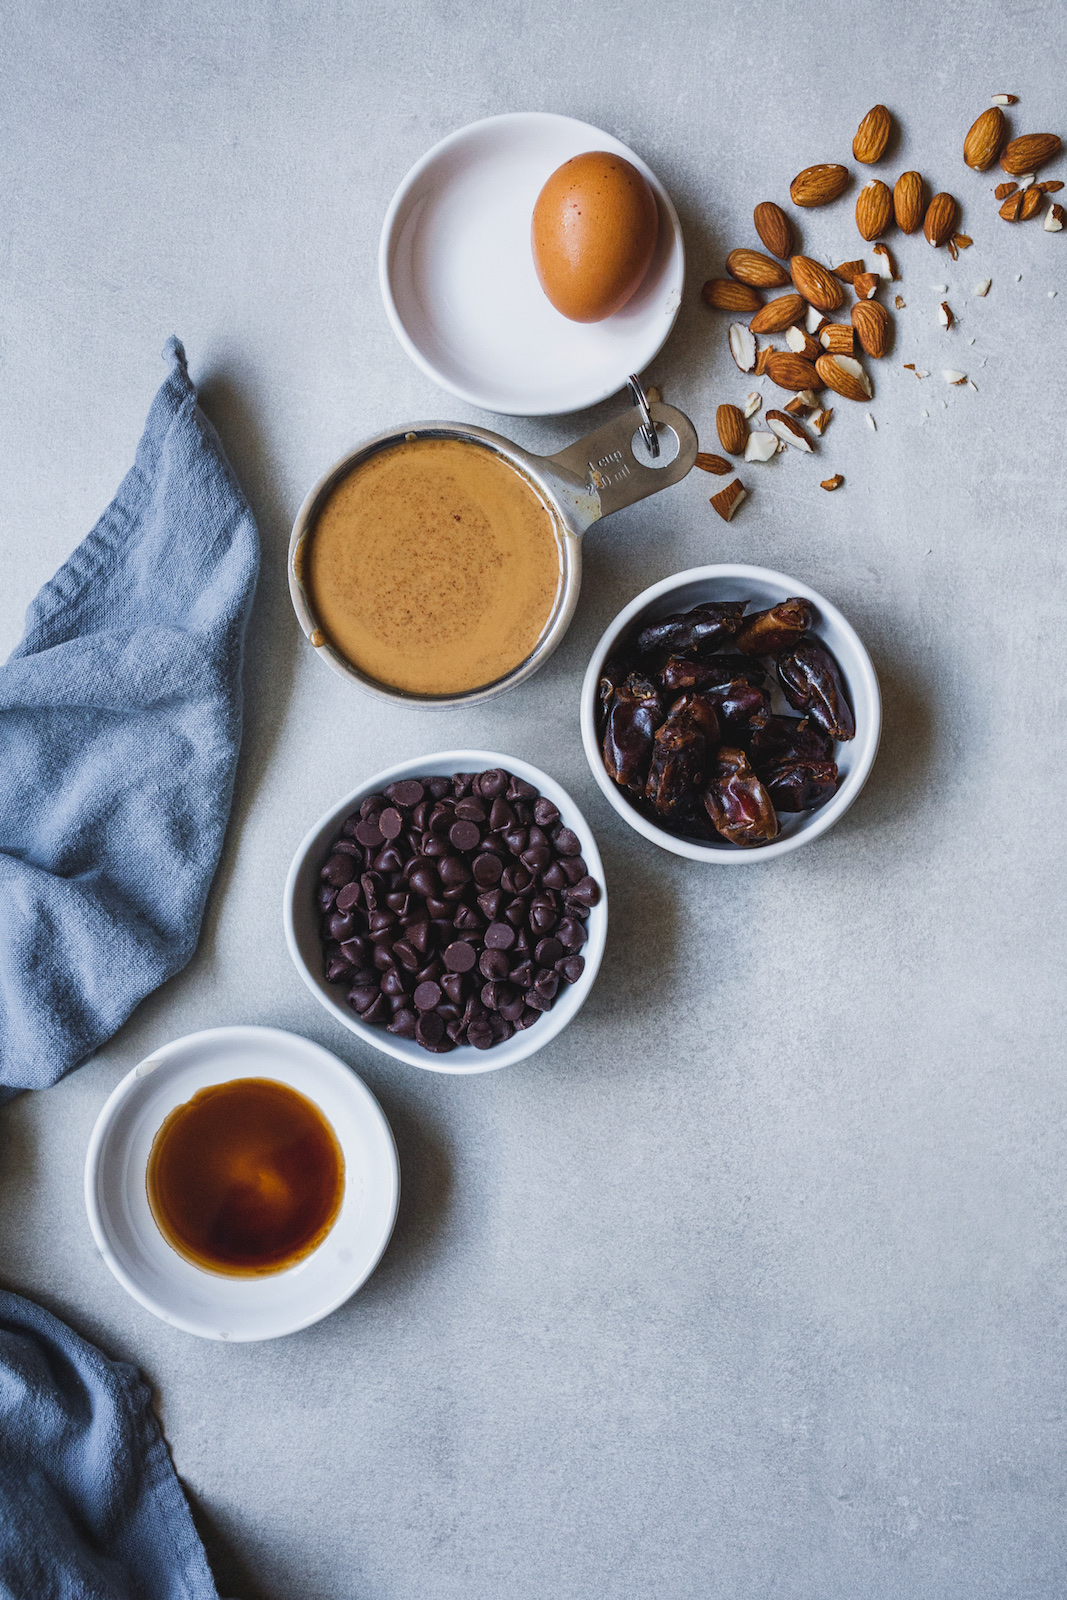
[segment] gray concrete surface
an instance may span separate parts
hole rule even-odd
[[[15,643],[28,599],[93,522],[127,467],[175,330],[260,519],[266,562],[247,655],[248,725],[233,821],[197,957],[88,1065],[55,1089],[0,1111],[0,1275],[148,1373],[225,1593],[276,1600],[948,1600],[1047,1600],[1067,1587],[1063,986],[1064,447],[1067,236],[1000,222],[986,177],[962,167],[961,138],[993,91],[1017,92],[1016,131],[1064,131],[1064,11],[1057,5],[856,6],[540,3],[21,4],[0,37],[0,649]],[[538,679],[470,714],[397,715],[336,681],[303,647],[283,586],[287,528],[305,489],[347,445],[398,419],[478,416],[433,388],[395,345],[377,296],[375,254],[382,212],[408,165],[451,128],[524,106],[576,113],[628,140],[664,178],[681,211],[692,262],[687,306],[651,376],[712,440],[714,406],[747,393],[698,288],[732,245],[752,242],[750,210],[812,160],[847,159],[857,120],[875,100],[889,103],[904,129],[889,174],[913,165],[960,197],[974,247],[957,263],[896,235],[905,301],[892,356],[876,367],[875,433],[842,401],[818,457],[744,469],[752,498],[728,527],[712,514],[700,475],[591,533],[581,610],[563,647]],[[614,918],[600,982],[578,1022],[527,1066],[460,1083],[392,1065],[334,1027],[289,966],[278,911],[284,872],[300,835],[337,795],[393,760],[463,742],[513,751],[549,768],[585,807],[605,854]],[[406,1189],[394,1243],[367,1289],[321,1326],[271,1346],[224,1348],[172,1332],[129,1300],[93,1252],[80,1196],[83,1153],[97,1111],[120,1076],[161,1041],[204,1026],[251,1020],[316,1037],[366,1077],[396,1128]],[[576,695],[587,654],[612,614],[641,587],[688,564],[746,559],[797,574],[841,604],[873,651],[886,696],[884,747],[866,794],[826,839],[764,869],[700,871],[644,844],[596,792],[579,744]],[[850,201],[803,220],[814,253],[858,254]],[[589,416],[512,425],[531,446],[562,445]],[[978,390],[946,388],[943,366],[968,370]],[[950,336],[934,320],[944,297],[960,319]],[[831,497],[816,482],[836,469],[847,485]]]

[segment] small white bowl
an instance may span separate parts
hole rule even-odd
[[[502,1068],[531,1056],[558,1035],[579,1011],[595,980],[603,954],[607,928],[607,893],[602,863],[595,839],[583,815],[566,791],[543,771],[520,759],[497,752],[460,750],[413,758],[377,774],[340,801],[313,826],[297,850],[285,884],[283,910],[286,936],[292,960],[308,988],[335,1019],[372,1047],[418,1068],[464,1076]],[[588,937],[580,952],[586,964],[578,983],[560,986],[554,1005],[535,1025],[484,1051],[466,1045],[438,1055],[381,1027],[366,1024],[341,1000],[339,987],[325,982],[319,925],[321,915],[315,902],[320,870],[345,819],[369,796],[404,778],[481,772],[500,767],[531,784],[558,807],[563,822],[578,836],[588,871],[601,887],[601,898],[585,922]]]
[[[467,402],[497,413],[534,416],[567,413],[599,403],[624,386],[629,373],[640,373],[661,349],[677,318],[684,282],[684,249],[677,213],[664,187],[643,161],[619,140],[590,124],[552,113],[523,112],[491,117],[460,129],[433,146],[406,175],[387,210],[379,250],[380,288],[390,323],[405,352],[435,382]],[[628,304],[600,324],[570,322],[551,305],[538,282],[531,250],[531,222],[537,195],[552,172],[575,155],[592,149],[618,153],[644,174],[656,197],[660,221],[659,242],[646,278]]]
[[[133,1298],[168,1324],[201,1337],[240,1342],[274,1338],[302,1329],[328,1315],[350,1297],[373,1272],[391,1236],[399,1200],[399,1166],[392,1132],[374,1096],[352,1070],[318,1044],[274,1028],[245,1026],[210,1029],[169,1043],[145,1059],[120,1082],[102,1109],[89,1143],[85,1169],[85,1201],[94,1241],[109,1269]],[[288,1085],[310,1099],[331,1123],[345,1160],[345,1191],[338,1219],[316,1251],[292,1268],[259,1278],[231,1278],[199,1269],[176,1252],[159,1232],[148,1202],[145,1173],[154,1136],[170,1112],[206,1087],[244,1077],[265,1077]]]
[[[802,582],[766,568],[724,563],[691,569],[663,580],[640,593],[610,624],[593,652],[585,677],[581,697],[581,728],[584,747],[594,778],[616,812],[643,836],[671,852],[693,860],[728,865],[762,862],[789,852],[823,834],[837,822],[862,790],[877,754],[881,728],[881,695],[872,661],[854,629],[831,603]],[[838,662],[854,712],[857,733],[853,740],[837,743],[836,759],[842,779],[835,795],[823,806],[802,813],[780,815],[780,835],[767,846],[745,848],[728,842],[708,843],[680,838],[656,826],[631,805],[623,792],[610,778],[605,768],[596,726],[597,687],[604,663],[620,643],[656,619],[710,601],[748,600],[752,609],[765,609],[793,596],[809,599],[818,614],[812,632],[825,643]],[[775,708],[796,715],[783,699]]]

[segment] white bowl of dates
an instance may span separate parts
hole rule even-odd
[[[611,623],[594,652],[583,684],[581,710],[583,742],[593,775],[613,808],[650,841],[689,859],[733,864],[779,856],[828,831],[862,790],[878,750],[882,703],[874,667],[857,633],[837,609],[815,591],[788,576],[759,567],[729,564],[694,568],[666,579],[639,594]]]
[[[489,1071],[527,1058],[555,1037],[577,1013],[595,981],[606,939],[607,907],[601,858],[589,826],[569,795],[545,773],[518,758],[482,751],[463,750],[416,758],[380,772],[332,808],[307,834],[292,863],[285,888],[284,915],[289,951],[306,985],[335,1018],[371,1046],[412,1065],[455,1075]]]

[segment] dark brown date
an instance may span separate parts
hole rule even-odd
[[[658,819],[680,819],[691,809],[695,794],[703,784],[707,762],[707,741],[697,724],[688,716],[669,719],[656,731],[646,794]]]
[[[743,750],[725,746],[720,748],[710,765],[709,779],[702,795],[705,808],[719,834],[734,844],[746,847],[760,846],[773,840],[779,831],[776,813],[769,793],[750,765]]]
[[[790,598],[769,609],[746,616],[735,638],[736,647],[745,654],[753,656],[776,654],[798,644],[813,622],[813,611],[809,602],[801,598]]]
[[[625,683],[614,689],[608,710],[603,741],[603,752],[606,769],[615,782],[638,793],[644,790],[653,753],[653,735],[665,718],[659,695],[654,685],[648,680],[631,673]]]
[[[757,662],[743,656],[731,655],[715,655],[703,661],[681,656],[671,656],[658,675],[668,693],[675,693],[688,689],[722,689],[735,680],[742,680],[757,686],[763,686],[767,676],[765,669]]]
[[[818,641],[808,638],[780,655],[777,660],[777,673],[786,697],[794,708],[811,716],[820,727],[837,739],[850,740],[855,736],[855,723],[836,661]]]
[[[782,716],[771,716],[763,726],[754,731],[748,742],[748,752],[752,765],[762,776],[764,768],[784,762],[795,760],[830,761],[833,755],[834,740],[808,718],[798,719]]]
[[[745,602],[711,602],[694,608],[688,612],[670,615],[648,626],[637,635],[636,646],[638,653],[644,655],[659,652],[674,654],[706,654],[735,635],[741,625]]]
[[[718,707],[721,719],[726,723],[736,727],[759,728],[770,718],[770,701],[764,690],[743,680],[733,680],[723,689],[707,690],[708,697],[714,700]]]
[[[715,701],[708,695],[696,692],[689,692],[678,698],[669,708],[669,719],[676,722],[689,722],[703,734],[708,748],[713,750],[721,741],[720,723]]]
[[[835,762],[794,759],[774,765],[762,774],[764,783],[777,811],[791,813],[812,809],[830,799],[836,791],[838,783],[838,770]]]

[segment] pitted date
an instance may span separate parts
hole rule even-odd
[[[704,661],[678,655],[670,656],[661,670],[660,678],[667,692],[676,692],[687,689],[721,690],[739,679],[759,688],[765,684],[768,673],[759,662],[743,655],[713,655]]]
[[[790,760],[831,761],[833,755],[834,739],[808,718],[799,719],[782,716],[771,716],[765,725],[755,731],[749,743],[750,758],[755,769],[762,773],[763,768]]]
[[[652,757],[654,733],[666,716],[654,683],[632,672],[624,683],[613,689],[607,712],[603,743],[603,754],[606,768],[613,781],[625,788],[640,792],[644,789]]]
[[[723,746],[717,753],[702,797],[708,814],[719,833],[736,845],[750,847],[768,843],[777,836],[779,829],[775,808],[770,794],[750,765],[743,749]]]
[[[646,797],[659,818],[671,819],[682,816],[691,807],[693,795],[703,781],[707,760],[707,742],[699,728],[689,719],[671,717],[656,732],[646,792]]]
[[[820,727],[835,738],[846,741],[855,737],[855,722],[837,664],[832,655],[817,640],[805,639],[777,657],[777,673],[786,697],[797,711],[808,713]]]
[[[734,636],[738,630],[744,610],[744,602],[713,602],[695,607],[690,611],[665,617],[645,628],[637,635],[636,648],[640,655],[662,652],[670,654],[705,654]]]
[[[832,798],[838,787],[838,770],[835,762],[795,759],[776,764],[762,772],[761,776],[777,812],[794,813],[815,808]]]
[[[737,649],[749,656],[776,654],[799,643],[813,622],[813,610],[809,601],[801,598],[790,598],[773,607],[746,617],[735,639]]]

